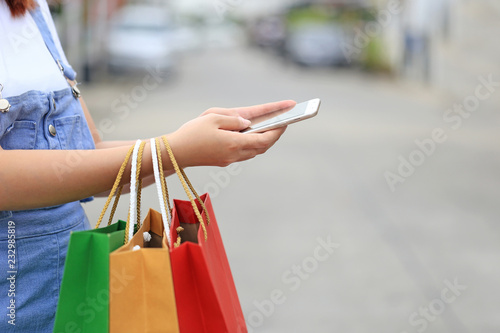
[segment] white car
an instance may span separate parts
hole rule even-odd
[[[168,11],[164,7],[145,5],[128,5],[124,7],[113,17],[110,30],[108,48],[109,64],[112,70],[119,70],[155,68],[161,70],[167,71],[171,69],[175,66],[175,57],[179,42],[176,36],[176,32]]]
[[[310,66],[345,65],[347,61],[342,48],[343,43],[347,42],[347,37],[344,31],[341,27],[334,24],[310,24],[304,25],[289,32],[285,42],[285,50],[288,56],[294,61],[300,64]]]

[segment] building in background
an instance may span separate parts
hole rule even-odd
[[[109,26],[109,19],[125,2],[125,0],[73,0],[69,1],[65,1],[49,3],[60,38],[68,58],[76,70],[80,73],[79,79],[89,81],[93,68],[99,67],[104,59]]]
[[[52,7],[63,45],[71,62],[80,74],[78,79],[91,79],[95,70],[106,66],[111,19],[118,9],[129,3],[145,3],[169,7],[180,24],[178,46],[187,50],[215,47],[232,47],[245,45],[245,35],[265,48],[273,47],[280,51],[275,54],[292,53],[298,59],[305,57],[306,61],[321,63],[330,56],[338,58],[340,48],[347,63],[351,66],[364,68],[377,72],[391,72],[413,80],[423,78],[433,85],[444,86],[449,84],[446,77],[457,77],[459,73],[472,73],[479,67],[492,68],[499,56],[494,35],[498,35],[499,28],[500,4],[494,0],[332,0],[160,0],[152,1],[100,0],[74,0],[59,2]],[[289,29],[315,16],[318,21],[330,21],[322,27],[317,26],[294,36]],[[427,30],[427,50],[422,54],[418,41],[410,36],[418,24]],[[315,45],[327,44],[321,57],[314,52]],[[453,85],[458,85],[461,80],[453,80]],[[427,1],[428,9],[420,6]],[[347,8],[362,8],[353,11]],[[407,66],[405,71],[405,53]]]

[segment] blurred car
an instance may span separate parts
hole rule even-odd
[[[250,28],[250,32],[252,40],[257,46],[262,47],[267,47],[271,48],[280,49],[286,36],[286,28],[285,23],[282,17],[278,16],[262,17],[254,23]]]
[[[199,30],[195,27],[187,25],[182,26],[178,26],[173,29],[175,29],[172,35],[173,42],[173,46],[174,50],[180,53],[186,52],[199,51],[203,48],[203,39],[202,35]]]
[[[205,48],[211,49],[218,48],[226,49],[238,47],[246,43],[246,35],[243,30],[238,24],[229,21],[225,22],[206,22],[203,31],[204,44]]]
[[[305,24],[290,31],[286,38],[284,47],[285,53],[290,59],[299,64],[310,66],[322,66],[335,65],[339,66],[347,64],[347,60],[342,49],[342,45],[346,42],[347,38],[342,27],[335,24]]]
[[[171,70],[175,63],[175,55],[179,41],[176,35],[176,31],[169,14],[167,10],[163,7],[148,5],[126,5],[113,17],[109,36],[108,51],[109,65],[112,70],[126,70],[143,69],[153,67],[165,71]]]

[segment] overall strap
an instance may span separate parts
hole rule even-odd
[[[40,4],[36,8],[30,11],[31,15],[35,22],[41,34],[48,49],[64,76],[70,81],[74,81],[76,77],[76,74],[72,67],[68,64],[62,64],[62,59],[56,46],[53,37],[40,9]]]

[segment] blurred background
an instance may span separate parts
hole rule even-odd
[[[211,106],[234,107],[287,99],[305,101],[319,96],[323,102],[318,117],[290,126],[281,140],[264,156],[226,168],[193,168],[186,171],[200,192],[210,192],[250,332],[451,332],[500,332],[500,218],[499,135],[500,77],[500,2],[496,0],[382,0],[376,1],[198,0],[128,1],[123,0],[77,0],[52,3],[51,8],[69,60],[79,72],[81,91],[105,140],[146,138],[171,132]],[[104,203],[103,198],[86,205],[90,220],[95,222]],[[146,189],[143,210],[159,207],[153,189]],[[173,176],[168,181],[176,198],[184,198],[182,190]],[[119,215],[126,218],[126,204]]]

